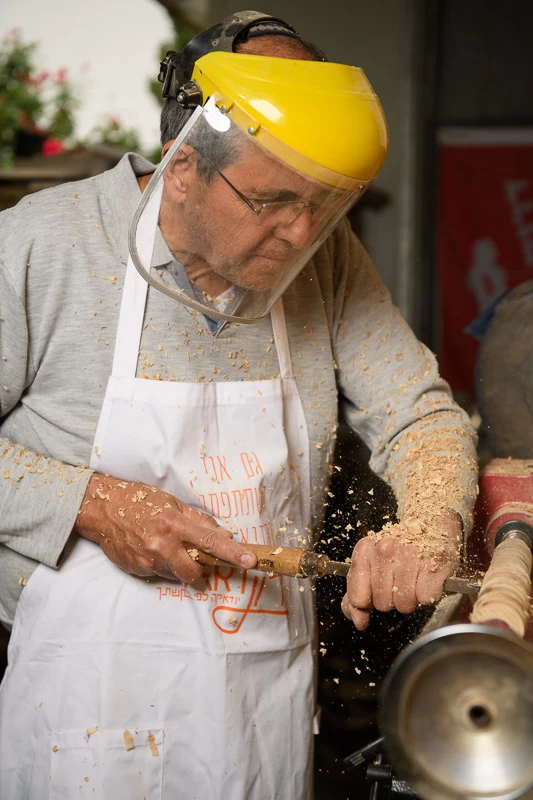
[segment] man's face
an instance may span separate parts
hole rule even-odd
[[[316,213],[306,207],[295,220],[286,213],[269,220],[264,212],[258,217],[219,174],[215,173],[211,181],[207,183],[195,172],[195,180],[189,183],[183,210],[183,220],[196,257],[202,259],[213,272],[243,289],[267,290],[275,286],[318,233]],[[258,208],[265,202],[289,200],[300,200],[318,205],[322,199],[320,189],[289,168],[284,167],[255,145],[242,149],[239,160],[223,169],[224,176]]]
[[[210,284],[236,285],[244,289],[267,290],[275,286],[302,255],[324,226],[327,212],[322,206],[323,191],[292,170],[284,168],[257,147],[244,147],[237,161],[223,170],[225,177],[258,208],[264,202],[286,199],[299,199],[315,204],[321,211],[306,209],[290,224],[269,225],[256,215],[217,173],[208,184],[196,173],[194,181],[187,181],[185,201],[180,197],[173,200],[174,191],[168,191],[168,203],[164,194],[162,207],[164,235],[173,253],[182,258],[190,278],[204,288]],[[303,60],[314,60],[314,56],[303,43],[291,37],[267,35],[251,39],[235,49],[240,53]],[[179,204],[179,215],[172,210]],[[216,280],[211,282],[208,276],[215,276]]]

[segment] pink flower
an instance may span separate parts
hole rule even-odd
[[[43,84],[49,77],[50,73],[47,71],[41,71],[33,80],[34,84],[39,85]]]
[[[65,148],[62,140],[54,137],[48,137],[44,142],[41,150],[41,154],[46,157],[55,155],[64,152]]]
[[[59,83],[61,83],[65,81],[67,77],[67,73],[68,71],[66,67],[62,67],[57,70],[57,71],[54,77],[54,80]]]

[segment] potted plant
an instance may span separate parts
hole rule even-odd
[[[53,73],[36,70],[35,63],[37,43],[24,43],[19,29],[15,29],[0,44],[0,168],[11,167],[15,156],[27,157],[39,153],[50,154],[62,151],[64,140],[74,133],[74,113],[77,103],[65,67]]]

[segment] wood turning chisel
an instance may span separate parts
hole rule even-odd
[[[258,571],[298,578],[337,576],[347,576],[351,565],[350,561],[339,562],[330,559],[327,555],[303,548],[253,544],[247,543],[247,547],[257,556],[257,564],[253,569]],[[476,597],[479,591],[480,584],[477,580],[463,577],[453,576],[446,579],[444,583],[444,591],[450,593],[459,593]],[[205,566],[221,566],[232,567],[236,566],[199,550],[191,545],[187,545],[188,554],[196,561]]]

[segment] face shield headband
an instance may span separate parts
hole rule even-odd
[[[212,319],[249,324],[264,318],[295,277],[309,261],[317,249],[367,187],[364,181],[351,191],[333,187],[302,173],[264,148],[230,121],[210,99],[203,108],[197,108],[153,174],[141,197],[132,219],[128,239],[129,252],[136,269],[151,286],[190,308]],[[139,245],[139,229],[159,222],[154,254],[143,253]]]

